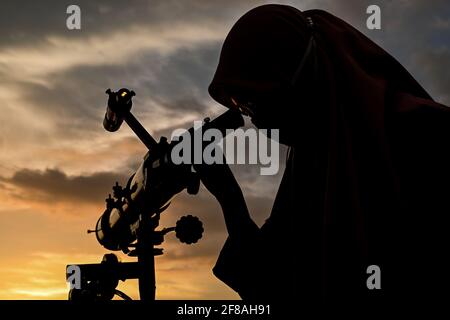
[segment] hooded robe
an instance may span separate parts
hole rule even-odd
[[[388,301],[438,296],[448,269],[448,216],[450,212],[450,158],[446,151],[450,146],[450,109],[434,101],[402,65],[388,53],[346,22],[322,10],[301,11],[286,5],[264,5],[251,10],[239,19],[229,33],[223,45],[218,66],[209,88],[210,95],[221,104],[230,106],[230,92],[248,93],[251,97],[270,96],[271,92],[281,92],[284,98],[273,101],[266,116],[277,115],[278,120],[297,124],[298,129],[290,138],[291,143],[285,171],[270,215],[261,229],[238,239],[228,238],[213,269],[214,274],[246,300],[293,300],[304,305]],[[373,276],[371,266],[379,267],[380,283]],[[381,284],[381,289],[373,288],[374,283]]]

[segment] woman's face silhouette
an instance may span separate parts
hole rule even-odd
[[[236,90],[229,94],[230,100],[229,107],[238,110],[244,115],[249,117],[254,125],[260,129],[279,129],[280,143],[292,146],[296,143],[301,128],[297,117],[292,111],[296,106],[291,97],[286,91],[277,91],[261,93],[253,93]]]

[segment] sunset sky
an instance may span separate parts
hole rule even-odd
[[[207,88],[215,69],[223,40],[235,21],[248,10],[267,1],[156,0],[141,1],[41,1],[1,0],[0,8],[0,299],[66,299],[65,266],[72,263],[98,263],[106,252],[86,230],[93,228],[104,207],[104,201],[115,181],[124,183],[137,168],[146,152],[145,148],[125,124],[117,133],[106,132],[102,125],[107,97],[104,93],[106,89],[132,88],[137,94],[134,100],[134,113],[154,136],[169,135],[174,128],[187,128],[193,125],[193,121],[218,114],[226,110],[208,97]],[[316,8],[325,9],[351,23],[397,58],[439,102],[450,105],[450,5],[447,1],[399,0],[395,1],[325,0],[279,1],[304,10]],[[198,196],[180,195],[163,215],[161,226],[173,226],[180,216],[190,214],[200,216],[206,232],[197,245],[189,246],[178,242],[173,234],[168,235],[163,246],[165,254],[156,258],[157,274],[157,299],[235,299],[239,296],[213,276],[211,270],[226,237],[225,227],[219,206],[206,190],[202,189]],[[268,216],[281,176],[260,176],[258,165],[232,167],[244,191],[252,216],[260,226]],[[382,30],[366,29],[366,7],[371,4],[378,4],[382,11]],[[66,7],[75,3],[81,7],[81,30],[67,30],[66,25]],[[136,281],[119,285],[130,296],[138,298]],[[119,253],[123,261],[134,261]]]

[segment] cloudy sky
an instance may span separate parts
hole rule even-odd
[[[102,126],[106,100],[105,89],[127,87],[135,89],[134,113],[155,137],[171,132],[172,128],[189,127],[196,120],[221,113],[225,109],[208,97],[207,88],[216,67],[222,42],[234,22],[248,10],[267,1],[210,0],[88,1],[42,1],[2,0],[0,6],[0,299],[66,299],[65,264],[99,262],[106,250],[102,249],[93,235],[87,235],[86,230],[93,227],[104,208],[104,200],[116,180],[122,183],[135,171],[145,153],[145,149],[126,126],[116,133],[107,133]],[[303,10],[317,8],[327,10],[349,22],[394,55],[439,102],[450,105],[450,6],[446,1],[398,0],[394,1],[328,0],[279,1]],[[172,226],[181,215],[194,214],[202,218],[206,230],[203,238],[195,247],[181,244],[170,234],[164,244],[165,255],[157,257],[157,299],[234,299],[239,297],[213,276],[211,269],[227,235],[219,206],[203,188],[197,197],[181,194],[164,214],[162,226]],[[259,168],[254,165],[233,168],[246,196],[252,216],[260,226],[267,219],[281,176],[258,176]],[[366,7],[371,4],[378,4],[382,11],[382,29],[371,31],[366,28]],[[67,30],[66,25],[66,7],[77,3],[81,9],[81,30]],[[119,286],[133,297],[138,297],[136,283],[131,281]],[[131,261],[122,255],[122,260]]]

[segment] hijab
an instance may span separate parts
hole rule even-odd
[[[450,132],[450,109],[434,100],[396,59],[348,23],[323,10],[302,11],[287,5],[263,5],[249,11],[235,23],[224,42],[216,72],[209,87],[209,93],[218,102],[229,107],[232,96],[254,103],[255,116],[260,115],[254,122],[258,127],[280,128],[280,139],[291,146],[286,168],[270,215],[257,238],[252,236],[245,242],[228,238],[213,270],[216,276],[235,290],[245,299],[274,299],[290,297],[306,302],[353,301],[357,299],[381,299],[405,293],[412,296],[424,290],[434,290],[430,275],[431,269],[436,281],[444,275],[445,227],[448,227],[449,189],[446,179],[450,177],[445,149]],[[377,265],[382,273],[382,290],[369,290],[367,286],[367,267]]]

